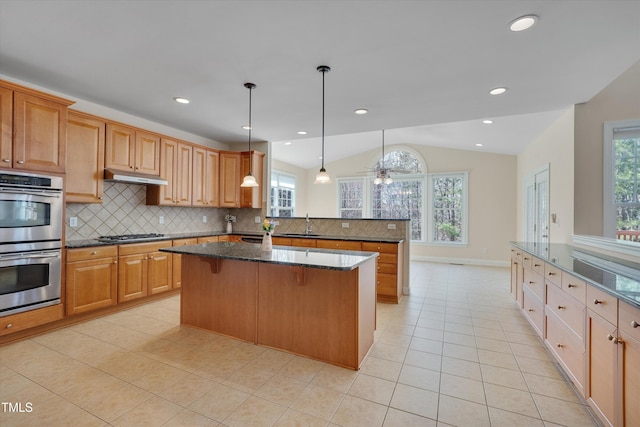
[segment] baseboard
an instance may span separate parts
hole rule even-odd
[[[420,261],[427,262],[444,263],[451,264],[472,265],[484,266],[499,267],[510,267],[510,261],[506,260],[505,261],[497,260],[475,259],[449,258],[443,257],[421,256],[411,256],[411,261]]]

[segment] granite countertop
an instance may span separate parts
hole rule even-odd
[[[197,256],[277,264],[336,270],[353,270],[361,264],[369,260],[376,258],[379,254],[375,252],[347,251],[311,248],[303,248],[284,246],[276,246],[269,252],[261,251],[261,244],[228,242],[215,242],[210,243],[164,248],[160,251],[186,255],[193,255]]]
[[[148,238],[136,240],[130,240],[118,242],[108,241],[108,242],[95,239],[71,240],[65,241],[65,247],[70,249],[97,246],[118,245],[178,239],[230,235],[224,231],[211,231],[209,232],[200,232],[184,233],[166,234],[161,237]],[[272,237],[296,238],[315,239],[363,241],[385,243],[400,243],[405,239],[397,238],[369,237],[355,236],[319,235],[289,234],[281,234],[275,233]],[[261,238],[264,233],[254,231],[250,232],[234,231],[231,235],[236,235]]]
[[[555,266],[584,280],[590,284],[597,286],[605,291],[630,304],[640,308],[640,263],[633,262],[579,248],[566,244],[552,244],[544,245],[528,242],[510,242],[515,246],[554,265]]]

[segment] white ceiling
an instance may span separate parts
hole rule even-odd
[[[321,121],[322,74],[315,70],[318,65],[329,65],[332,69],[326,76],[326,162],[381,145],[381,129],[387,129],[385,143],[436,145],[474,150],[478,138],[486,145],[481,150],[515,155],[571,105],[587,101],[640,58],[640,0],[524,0],[322,1],[304,0],[274,1],[217,0],[147,1],[0,0],[0,74],[5,75],[224,143],[247,142],[247,131],[240,128],[248,122],[248,90],[242,86],[248,80],[258,85],[253,92],[253,138],[274,142],[274,157],[305,167],[319,165]],[[515,17],[532,13],[541,18],[533,29],[517,34],[506,28]],[[499,97],[487,95],[489,88],[506,85],[510,91]],[[175,96],[189,97],[191,104],[183,106],[172,101]],[[370,110],[368,115],[356,116],[352,110],[362,107]],[[288,151],[280,149],[282,141],[295,141]],[[489,126],[479,124],[479,119],[492,118],[496,122]],[[310,132],[304,138],[296,134],[299,129]]]

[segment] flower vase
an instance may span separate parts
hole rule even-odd
[[[232,229],[232,222],[227,222],[226,232],[230,234],[233,230]]]
[[[264,236],[263,237],[261,247],[262,251],[264,251],[268,252],[272,250],[272,238],[269,232],[266,232]]]

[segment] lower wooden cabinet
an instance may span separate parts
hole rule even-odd
[[[587,401],[602,421],[607,425],[614,426],[616,417],[614,388],[616,384],[616,365],[618,346],[614,343],[616,326],[589,309],[587,318],[588,356],[588,382],[586,392]]]
[[[377,300],[383,302],[398,303],[402,297],[403,277],[403,243],[362,242],[362,251],[378,252],[376,281],[377,285]]]
[[[172,254],[172,262],[173,266],[172,279],[172,288],[177,288],[181,287],[181,271],[182,273],[181,265],[181,261],[182,255],[178,254]],[[181,239],[173,240],[172,245],[175,246],[181,246],[197,244],[199,239],[195,238],[187,238],[185,239]]]
[[[66,315],[77,314],[117,304],[117,285],[118,251],[117,246],[103,246],[98,247],[71,249],[67,250],[66,281]]]
[[[142,297],[171,289],[172,275],[172,258],[170,253],[158,252],[160,248],[171,246],[171,241],[162,241],[119,246],[118,285],[118,303]]]

